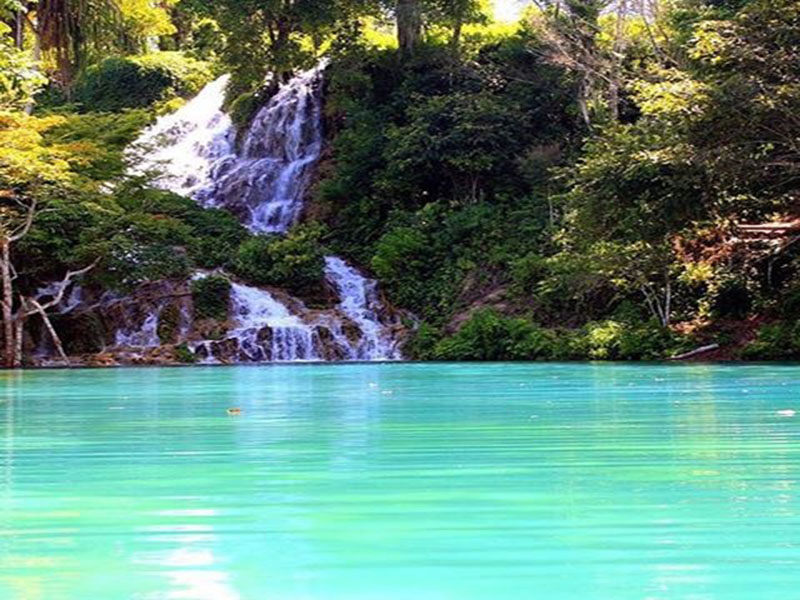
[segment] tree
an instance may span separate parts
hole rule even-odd
[[[2,290],[3,348],[3,364],[11,368],[20,366],[22,358],[24,327],[26,319],[35,314],[40,314],[58,349],[61,345],[47,315],[47,310],[57,305],[61,300],[66,289],[75,278],[85,273],[94,266],[68,272],[49,302],[42,303],[32,294],[24,294],[15,289],[21,274],[14,266],[14,246],[30,234],[36,218],[55,189],[69,185],[72,179],[69,160],[73,157],[66,149],[46,146],[42,133],[62,122],[59,117],[37,118],[18,113],[0,113],[0,284]]]
[[[609,121],[619,121],[621,92],[624,84],[623,64],[626,58],[624,49],[628,41],[627,24],[636,14],[635,0],[558,0],[554,2],[543,1],[538,3],[542,9],[532,17],[537,30],[545,43],[545,55],[551,62],[579,74],[578,104],[585,124],[590,127],[598,121],[596,115],[607,111]],[[645,0],[639,0],[640,19],[650,35],[654,48],[658,50],[654,35],[647,20],[647,13],[652,12],[651,7],[643,5]]]
[[[772,212],[776,209],[796,213],[797,186],[800,179],[800,90],[800,52],[800,4],[792,0],[756,0],[748,4],[732,19],[703,22],[696,27],[694,43],[689,52],[694,59],[695,77],[706,85],[709,97],[700,117],[691,128],[690,139],[722,189],[732,196],[745,194],[759,201],[751,204],[754,213]]]
[[[68,92],[78,72],[96,57],[145,51],[149,39],[161,35],[165,35],[174,31],[165,8],[176,1],[168,0],[155,4],[148,0],[39,0],[27,4],[28,22],[36,37],[34,57],[37,61],[40,53],[54,61],[56,68],[55,81]]]
[[[214,0],[182,0],[178,8],[197,16],[214,18],[225,33],[227,41],[221,53],[222,60],[233,71],[235,87],[245,90],[263,84],[265,77],[271,73],[279,80],[287,80],[296,68],[309,66],[318,60],[319,48],[324,38],[333,34],[341,24],[356,19],[365,12],[374,11],[375,3],[370,0]]]

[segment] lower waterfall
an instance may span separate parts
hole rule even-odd
[[[366,278],[341,258],[328,255],[325,259],[326,269],[326,278],[336,289],[340,300],[339,307],[343,313],[357,325],[361,332],[361,339],[354,344],[349,358],[353,360],[388,360],[401,358],[387,327],[381,321],[381,313],[386,312],[377,292],[377,282]]]
[[[226,335],[223,341],[205,341],[194,344],[194,351],[202,359],[208,362],[215,362],[219,360],[218,353],[223,352],[232,353],[231,358],[238,362],[258,362],[277,361],[281,362],[321,360],[316,350],[314,330],[303,322],[299,317],[290,313],[287,307],[276,300],[270,292],[254,287],[233,283],[231,287],[230,304],[234,326]]]

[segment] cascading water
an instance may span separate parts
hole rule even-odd
[[[255,233],[286,233],[299,219],[315,166],[322,152],[322,65],[301,74],[281,87],[255,116],[238,144],[232,120],[222,111],[227,75],[206,86],[200,95],[171,116],[163,117],[142,136],[129,152],[133,173],[159,173],[155,185],[192,198],[203,206],[224,208],[234,213]],[[291,299],[287,306],[268,291],[236,283],[231,284],[230,310],[233,325],[220,339],[190,342],[189,346],[203,362],[247,362],[339,359],[350,360],[388,360],[400,358],[396,343],[377,293],[377,284],[340,259],[332,256],[326,258],[326,278],[340,296],[337,308],[329,311],[309,311],[299,300]],[[157,342],[158,311],[153,311],[136,331],[117,332],[117,342],[145,347]],[[181,339],[191,338],[191,328],[181,328]],[[194,279],[208,275],[200,273]]]
[[[237,152],[236,131],[230,119],[222,110],[227,76],[222,77],[205,88],[199,96],[172,115],[162,118],[142,135],[129,154],[135,173],[158,172],[157,184],[162,188],[191,197],[204,206],[225,208],[236,214],[252,231],[260,233],[284,233],[299,219],[314,167],[322,150],[322,110],[321,85],[323,64],[296,77],[281,87],[253,119]]]
[[[216,360],[217,348],[235,344],[232,353],[237,360],[251,362],[280,361],[301,361],[320,360],[316,347],[315,330],[293,314],[268,291],[232,282],[230,297],[232,316],[235,326],[226,335],[225,340],[216,342],[205,341],[196,344],[195,351],[205,359]]]
[[[251,360],[256,361],[272,360],[280,361],[314,360],[319,358],[315,352],[314,335],[313,329],[305,324],[267,291],[239,284],[231,284],[231,298],[236,328],[230,332],[228,336],[237,340],[241,351]],[[271,333],[271,339],[265,339],[263,334],[266,327]]]
[[[385,325],[381,323],[381,314],[384,310],[377,291],[377,282],[364,277],[356,270],[339,257],[329,256],[325,258],[325,277],[336,289],[340,298],[339,309],[357,325],[361,332],[361,339],[351,346],[351,351],[348,358],[354,360],[385,360],[398,359],[399,355]]]
[[[119,347],[140,348],[152,348],[160,346],[160,340],[158,335],[159,311],[155,310],[146,315],[140,326],[127,328],[124,327],[117,330],[115,337],[114,344]]]
[[[77,284],[73,283],[69,283],[59,303],[54,307],[56,312],[62,315],[70,313],[81,305],[83,301],[83,289]],[[35,296],[36,300],[41,303],[44,303],[54,299],[61,290],[63,282],[54,282],[37,290]]]
[[[231,119],[222,109],[229,76],[225,75],[205,87],[201,93],[175,113],[161,117],[152,127],[148,128],[128,150],[126,154],[132,165],[132,174],[154,176],[153,182],[159,187],[187,197],[197,198],[213,185],[212,172],[217,164],[231,156],[234,152],[235,132]]]

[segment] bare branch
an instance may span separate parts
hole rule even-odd
[[[37,202],[34,198],[28,206],[28,212],[24,223],[9,236],[9,240],[11,243],[18,241],[27,235],[33,223],[34,218],[36,214]]]
[[[33,307],[32,315],[38,313],[44,321],[45,326],[49,333],[60,357],[66,364],[69,364],[69,360],[66,354],[61,341],[51,322],[44,306],[39,303],[35,298],[28,298],[28,301]]]
[[[93,263],[86,267],[77,271],[69,271],[59,285],[58,292],[53,296],[51,300],[43,304],[36,302],[34,304],[37,308],[27,313],[29,316],[40,312],[37,307],[40,307],[45,310],[57,305],[61,302],[67,288],[72,281],[74,279],[85,274],[95,267],[98,263],[100,259],[96,259]]]

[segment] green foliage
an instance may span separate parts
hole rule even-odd
[[[408,358],[416,360],[430,360],[434,358],[436,346],[441,339],[442,335],[436,328],[425,322],[419,324],[419,325],[403,348],[404,355]]]
[[[4,23],[0,22],[0,110],[21,110],[32,102],[37,93],[43,88],[47,81],[46,77],[35,69],[35,64],[25,52],[14,47],[10,39],[10,28]]]
[[[286,237],[272,236],[257,236],[247,239],[239,246],[233,265],[236,274],[255,284],[282,287],[302,295],[313,294],[319,290],[323,278],[324,256],[321,244],[322,230],[318,225],[296,226]]]
[[[73,113],[64,115],[60,123],[45,133],[45,142],[52,146],[61,146],[69,149],[75,154],[71,163],[75,172],[86,178],[97,181],[106,181],[123,176],[127,167],[123,153],[126,146],[137,138],[142,129],[150,123],[152,115],[144,109],[131,109],[116,113],[97,113],[93,112],[80,114]]]
[[[174,350],[176,359],[179,363],[184,364],[194,364],[198,362],[198,358],[189,348],[186,344],[181,344],[176,346]]]
[[[393,290],[392,297],[403,306],[416,306],[420,305],[430,283],[427,277],[431,267],[430,262],[432,258],[429,241],[423,233],[410,227],[401,227],[388,232],[378,242],[375,255],[372,261],[372,268],[384,285]]]
[[[143,187],[142,181],[133,179],[121,184],[117,192],[117,202],[129,213],[144,213],[157,220],[172,219],[180,222],[184,227],[182,236],[175,238],[186,250],[192,263],[195,267],[210,269],[229,266],[239,246],[248,236],[247,231],[230,212],[218,209],[204,209],[192,200],[172,193]]]
[[[191,273],[191,263],[189,257],[181,245],[190,235],[190,229],[178,220],[170,217],[162,217],[138,213],[124,216],[114,224],[108,223],[113,229],[114,225],[120,228],[105,242],[98,242],[93,249],[109,256],[103,269],[121,289],[131,289],[142,283],[162,279],[184,279]]]
[[[223,50],[226,42],[224,34],[216,21],[210,18],[202,18],[193,24],[191,35],[192,40],[190,51],[192,55],[201,60],[210,60],[216,58]]]
[[[159,316],[157,331],[158,338],[162,344],[169,344],[174,342],[177,336],[179,331],[181,315],[179,306],[173,302],[162,309]]]
[[[212,275],[192,281],[191,288],[195,319],[210,319],[223,322],[227,319],[230,301],[230,293],[231,285],[229,280],[221,276]]]
[[[750,360],[794,360],[800,358],[800,323],[794,322],[777,322],[764,325],[759,329],[756,338],[747,345],[742,351],[742,358]]]
[[[440,342],[434,350],[434,357],[443,360],[481,360],[490,361],[532,359],[531,352],[538,344],[540,331],[528,321],[521,319],[504,317],[493,310],[479,310],[472,317],[455,335]]]
[[[431,198],[452,198],[456,202],[474,202],[493,192],[491,184],[514,168],[513,156],[520,151],[519,129],[527,126],[527,115],[514,104],[505,103],[493,94],[485,92],[465,93],[451,92],[446,95],[418,99],[410,104],[408,112],[408,124],[387,131],[388,148],[385,155],[388,165],[382,184],[385,193],[404,197],[406,202],[420,204]]]
[[[410,348],[415,357],[448,360],[654,360],[666,358],[682,347],[681,341],[667,330],[656,325],[632,325],[615,321],[591,323],[580,330],[546,329],[536,325],[528,319],[516,317],[506,317],[491,309],[483,309],[475,312],[470,319],[453,335],[435,343],[435,337],[429,328],[420,332],[421,340],[414,340]]]
[[[93,111],[118,111],[129,108],[141,108],[148,107],[176,96],[187,97],[197,93],[211,78],[212,74],[207,64],[174,52],[161,52],[153,54],[116,58],[108,58],[86,70],[77,83],[74,98],[86,108]]]
[[[453,335],[440,341],[434,348],[429,357],[441,360],[474,360],[487,361],[542,360],[566,360],[580,357],[578,338],[571,332],[565,330],[543,329],[527,319],[516,317],[506,317],[491,309],[480,309]]]

